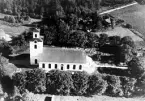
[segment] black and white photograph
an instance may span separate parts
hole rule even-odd
[[[0,101],[145,101],[145,0],[0,0]]]

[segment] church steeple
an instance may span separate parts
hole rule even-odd
[[[40,33],[39,29],[34,29],[33,32],[33,38],[30,42],[30,56],[37,56],[38,54],[43,52],[43,41],[40,37]]]
[[[40,30],[36,28],[33,30],[33,38],[40,38]]]

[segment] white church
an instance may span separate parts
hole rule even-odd
[[[95,70],[95,64],[92,59],[85,54],[85,52],[80,49],[64,48],[53,47],[45,46],[43,44],[43,39],[41,35],[40,37],[40,31],[37,29],[36,28],[33,32],[33,38],[30,42],[30,64],[33,65],[38,65],[39,68],[43,69],[47,72],[53,69],[56,69],[64,71],[85,71],[89,73],[93,73]]]

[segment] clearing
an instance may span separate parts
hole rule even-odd
[[[113,28],[115,29],[110,29],[106,31],[100,32],[96,32],[96,34],[99,34],[97,35],[104,33],[108,34],[108,36],[120,36],[121,38],[125,36],[130,36],[135,42],[139,41],[143,41],[143,39],[138,36],[128,29],[127,28],[117,27]]]
[[[135,30],[141,33],[145,36],[145,5],[141,5],[137,4],[132,6],[131,6],[121,9],[114,11],[110,13],[111,15],[117,18],[122,19],[127,23],[132,25]]]
[[[18,26],[14,26],[14,24],[11,24],[2,20],[4,17],[4,16],[8,15],[6,16],[11,16],[9,15],[0,13],[0,29],[3,29],[4,30],[6,34],[8,34],[12,36],[16,36],[22,33],[30,28],[31,27],[24,26],[22,25]],[[31,17],[31,22],[30,23],[41,21],[38,19],[32,19]]]

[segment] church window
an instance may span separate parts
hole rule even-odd
[[[35,34],[35,38],[37,38],[37,34]]]
[[[38,60],[36,58],[35,60],[35,64],[38,64]]]
[[[63,70],[63,64],[61,64],[61,70]]]
[[[48,67],[51,68],[51,64],[49,64]]]
[[[57,69],[57,64],[55,64],[55,69]]]
[[[69,69],[69,63],[67,66],[67,69]]]
[[[34,45],[34,48],[37,49],[37,45]]]
[[[76,65],[73,65],[73,69],[76,69]]]
[[[79,67],[80,71],[82,69],[82,65],[80,65]]]
[[[45,68],[45,64],[43,62],[42,67],[43,68]]]

